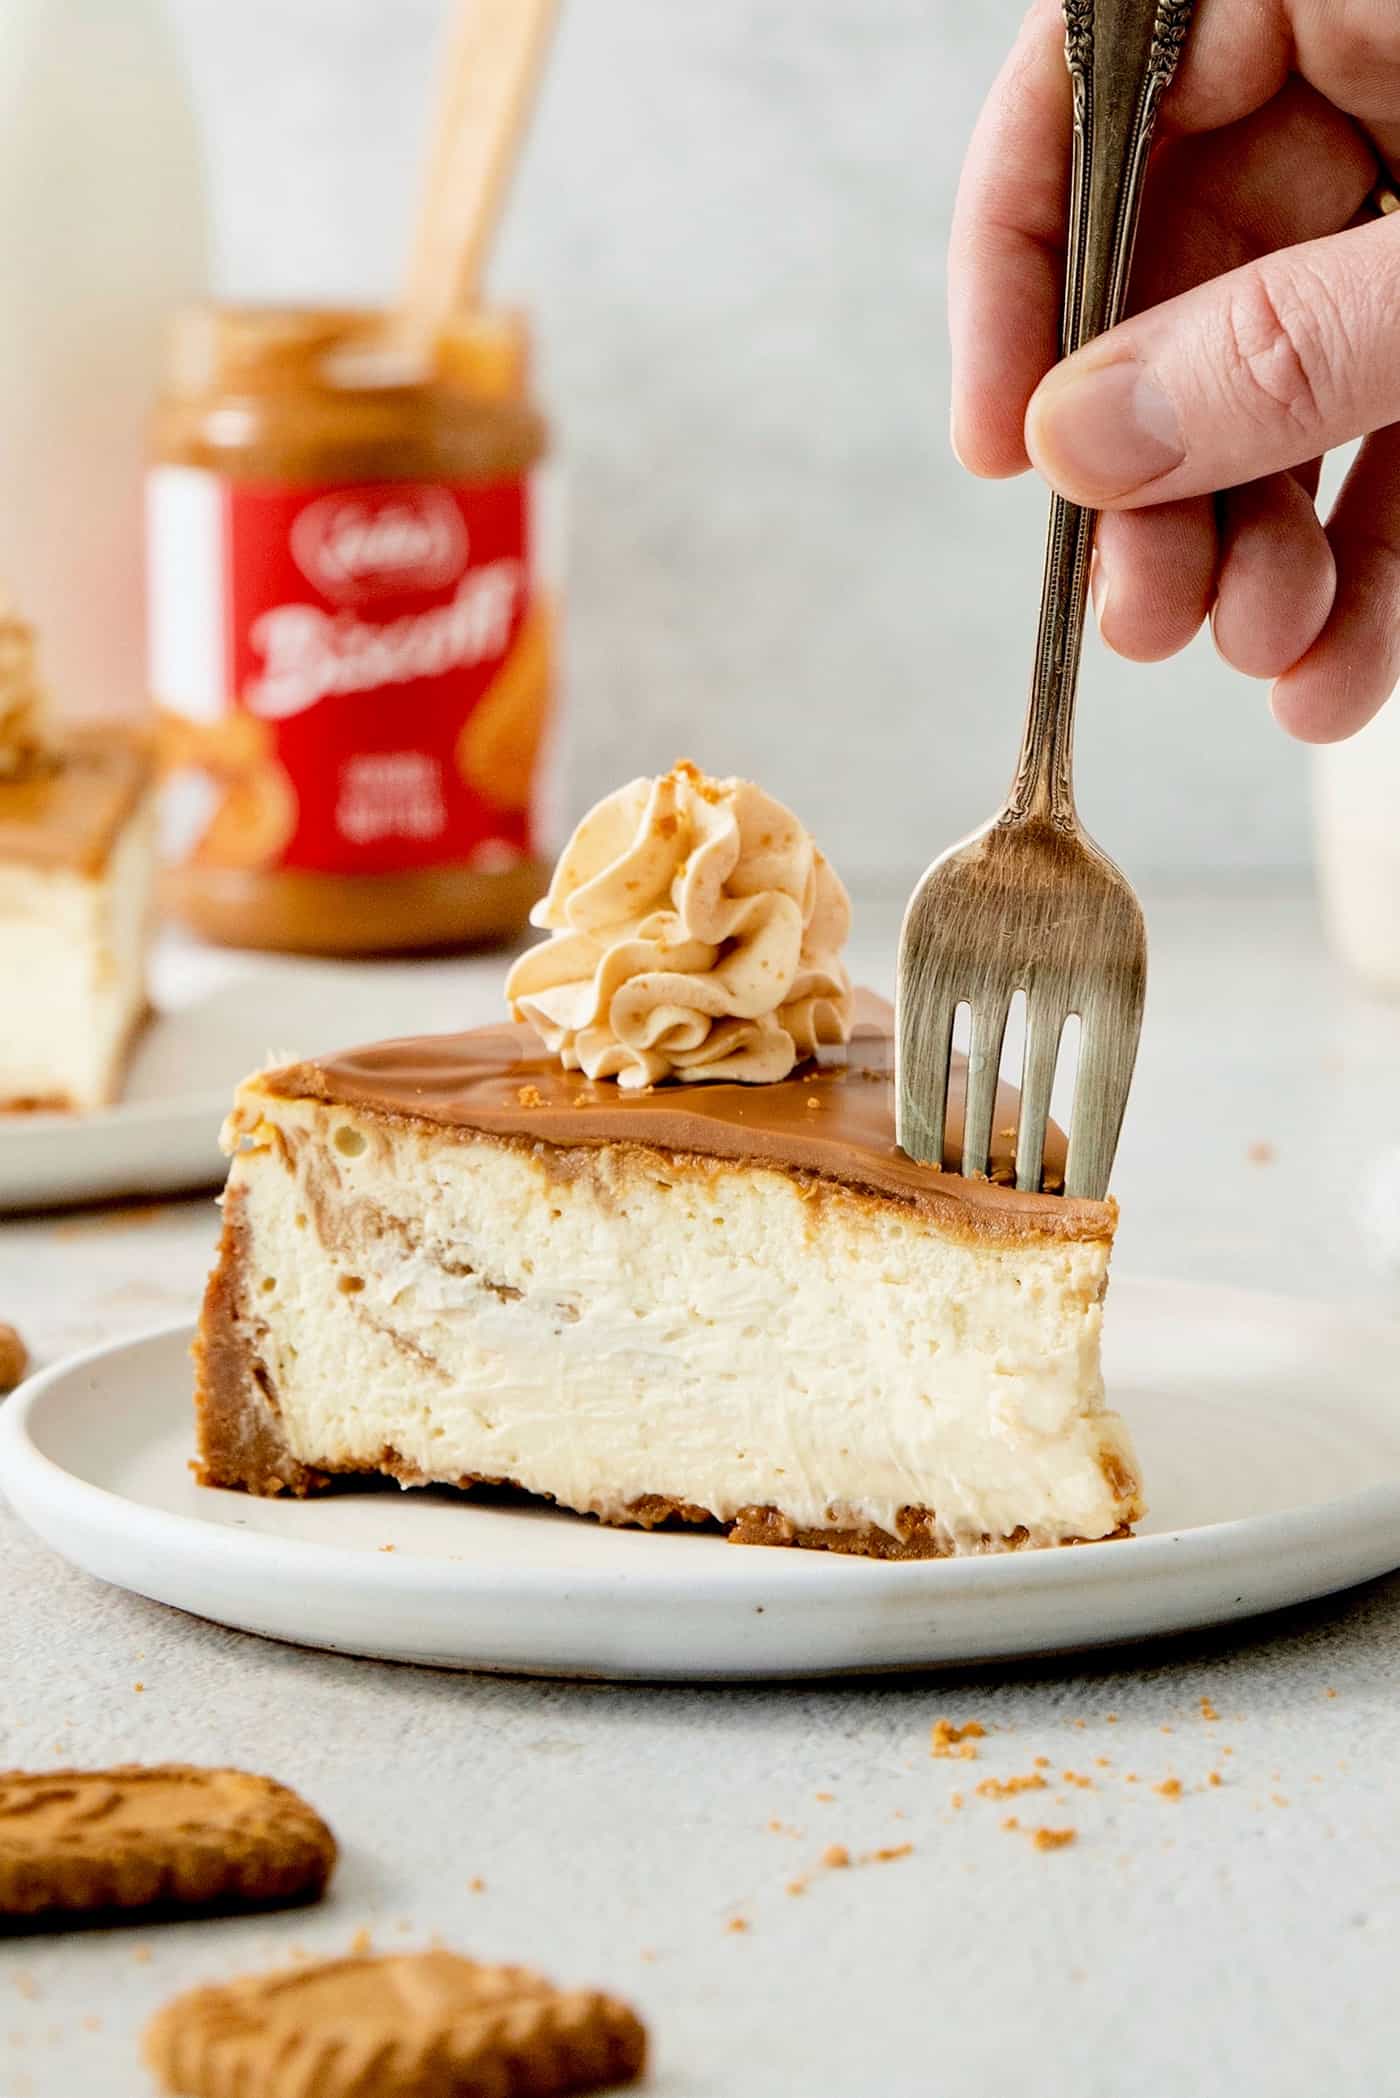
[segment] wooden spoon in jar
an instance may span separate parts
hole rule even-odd
[[[557,0],[459,0],[408,272],[395,317],[400,338],[431,345],[450,313],[475,302],[485,260],[524,135],[556,13]]]
[[[451,315],[477,302],[484,264],[525,133],[557,9],[557,0],[459,0],[442,83],[406,277],[381,335],[340,350],[327,360],[329,377],[352,384],[389,362],[425,369],[432,365],[440,335]]]

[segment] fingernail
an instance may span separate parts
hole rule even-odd
[[[1110,595],[1110,585],[1101,553],[1095,549],[1090,572],[1090,588],[1096,620],[1102,631],[1105,611]]]
[[[1174,406],[1149,372],[1133,360],[1077,369],[1073,363],[1045,380],[1032,402],[1027,421],[1027,442],[1037,468],[1062,492],[1085,503],[1099,503],[1127,496],[1180,464],[1185,454]]]

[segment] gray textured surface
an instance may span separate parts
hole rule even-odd
[[[362,1926],[383,1946],[419,1944],[435,1931],[465,1949],[610,1983],[640,2004],[657,2037],[657,2098],[941,2098],[956,2092],[1019,2090],[1054,2098],[1311,2098],[1321,2091],[1400,2093],[1400,2011],[1393,1984],[1399,1928],[1400,1579],[1236,1633],[1095,1660],[891,1685],[690,1691],[465,1679],[265,1646],[100,1588],[65,1568],[0,1515],[0,1764],[173,1757],[244,1761],[303,1787],[343,1835],[345,1858],[329,1904],[299,1916],[0,1945],[0,2098],[138,2098],[133,2035],[150,2008],[183,1985],[293,1955],[342,1951]],[[1348,994],[1322,955],[1310,907],[1297,894],[1149,896],[1157,975],[1117,1188],[1125,1208],[1119,1268],[1400,1307],[1400,1287],[1367,1267],[1361,1221],[1367,1162],[1392,1130],[1400,1013]],[[0,1315],[18,1316],[44,1357],[174,1316],[191,1305],[209,1256],[213,1212],[203,1201],[140,1212],[0,1224]],[[989,1728],[975,1764],[929,1760],[929,1725],[941,1715]],[[889,955],[890,911],[864,905],[855,960],[869,978]],[[843,1872],[812,1870],[830,1842],[861,1852],[912,1842],[912,1855]],[[1046,1756],[1049,1790],[1001,1802],[972,1796],[978,1781],[1028,1773]],[[1076,1845],[1046,1856],[1001,1823],[1076,1827]],[[1337,1117],[1335,1148],[1315,1135],[1325,1109]]]
[[[1038,484],[975,485],[949,453],[942,261],[957,169],[976,108],[1021,15],[1018,0],[714,0],[704,8],[637,0],[572,0],[495,270],[495,285],[535,308],[570,477],[572,516],[570,806],[576,811],[624,777],[689,752],[716,771],[748,771],[794,802],[848,875],[909,873],[989,812],[1011,774],[1029,659],[1044,507]],[[210,143],[222,284],[238,294],[379,295],[394,281],[416,175],[441,0],[169,0],[189,49]],[[1082,805],[1092,829],[1133,870],[1302,864],[1307,849],[1305,758],[1270,725],[1261,689],[1230,675],[1202,642],[1183,662],[1139,670],[1090,649],[1083,719]]]

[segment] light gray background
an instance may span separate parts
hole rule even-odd
[[[1015,757],[1038,579],[1044,496],[1036,483],[977,485],[958,468],[948,446],[943,256],[957,168],[978,104],[1021,15],[1015,0],[566,0],[561,35],[492,276],[497,292],[527,299],[539,319],[547,387],[569,464],[572,534],[566,794],[571,813],[623,778],[689,753],[716,770],[750,772],[795,803],[849,878],[902,877],[993,808]],[[404,250],[445,0],[171,0],[209,132],[220,289],[239,295],[383,295]],[[1205,641],[1169,666],[1127,667],[1090,645],[1082,716],[1080,801],[1090,826],[1135,875],[1298,865],[1308,855],[1307,760],[1270,723],[1264,689],[1227,673]]]

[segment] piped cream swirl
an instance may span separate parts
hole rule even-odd
[[[851,924],[848,894],[794,813],[746,780],[715,781],[684,762],[659,779],[637,778],[602,801],[582,820],[558,862],[548,893],[531,915],[552,936],[515,962],[505,988],[516,1017],[528,1021],[565,1067],[636,1090],[666,1079],[769,1082],[781,1079],[820,1045],[848,1040],[852,1021],[852,988],[840,955]]]
[[[33,628],[19,616],[4,591],[0,588],[0,779],[19,778],[42,762],[49,743],[48,699],[37,669],[36,639]]]

